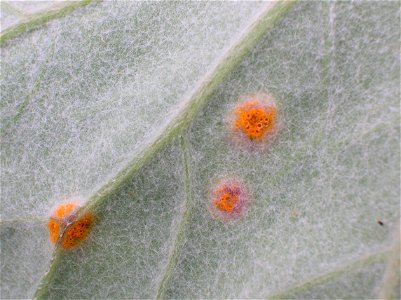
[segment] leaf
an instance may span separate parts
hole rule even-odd
[[[89,4],[2,44],[2,147],[1,298],[26,298],[35,295],[39,298],[226,298],[298,297],[333,298],[390,296],[399,288],[394,244],[399,242],[399,154],[399,89],[399,47],[398,38],[399,8],[396,2],[376,3],[319,2],[239,3],[191,3],[107,2]],[[226,119],[240,97],[258,92],[269,93],[275,98],[283,124],[278,136],[267,151],[249,151],[230,142]],[[96,214],[96,223],[87,241],[74,251],[53,250],[47,239],[46,220],[53,205],[72,197],[88,201],[80,212],[91,211]],[[227,224],[211,217],[207,207],[208,195],[216,180],[231,176],[244,179],[253,197],[248,214],[238,222]],[[383,227],[375,222],[382,219]]]

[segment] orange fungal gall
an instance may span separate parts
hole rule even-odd
[[[235,110],[234,131],[235,133],[245,137],[249,140],[257,142],[261,142],[274,135],[277,130],[277,110],[276,106],[269,96],[265,95],[250,97],[245,101],[238,105]]]
[[[227,179],[219,182],[216,186],[211,192],[210,201],[210,206],[212,214],[216,217],[225,220],[236,219],[244,214],[248,206],[249,202],[249,195],[245,186],[236,179]]]
[[[68,202],[70,203],[61,204],[55,208],[49,220],[48,225],[50,240],[53,244],[59,243],[62,248],[66,250],[70,250],[74,248],[79,244],[87,237],[94,222],[94,216],[91,212],[86,213],[82,216],[78,216],[76,212],[77,204],[73,202]]]

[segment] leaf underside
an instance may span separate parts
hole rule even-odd
[[[309,2],[269,4],[256,2],[222,3],[192,3],[106,2],[91,4],[8,41],[2,46],[1,105],[1,189],[1,298],[25,298],[35,295],[39,298],[371,298],[382,296],[396,298],[399,293],[399,256],[394,254],[394,245],[399,244],[400,154],[400,121],[399,2]],[[282,123],[277,139],[263,152],[236,146],[230,137],[227,121],[239,98],[257,93],[267,93],[274,96]],[[84,209],[95,212],[96,223],[87,241],[73,251],[54,250],[47,240],[46,221],[50,208],[61,200],[71,198],[88,200]],[[219,178],[241,178],[250,189],[252,202],[247,215],[238,222],[228,224],[212,218],[207,206],[209,192]]]

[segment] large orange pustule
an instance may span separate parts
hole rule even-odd
[[[69,203],[61,204],[54,209],[48,222],[48,226],[50,241],[54,244],[58,243],[64,250],[71,250],[84,241],[90,232],[94,221],[94,215],[91,213],[87,213],[78,218],[76,215],[77,204],[70,202]]]
[[[245,136],[250,140],[257,142],[261,142],[268,136],[274,133],[277,129],[276,119],[277,115],[277,110],[276,106],[272,103],[265,104],[258,100],[251,100],[240,104],[235,111],[235,131]]]
[[[78,245],[84,240],[85,240],[89,233],[93,224],[94,219],[94,215],[90,213],[87,213],[67,227],[64,232],[62,236],[61,245],[65,250],[69,250],[74,248]]]

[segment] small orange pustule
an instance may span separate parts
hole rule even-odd
[[[267,136],[274,133],[277,128],[276,119],[277,113],[277,109],[274,103],[263,103],[258,100],[250,100],[241,104],[236,108],[235,113],[236,118],[235,121],[235,130],[243,132],[250,140],[254,140],[260,142]]]
[[[59,237],[61,232],[60,231],[61,227],[66,225],[68,221],[66,220],[72,215],[73,211],[77,206],[75,203],[71,202],[69,203],[61,204],[55,208],[48,223],[48,227],[50,236],[50,241],[54,244],[56,243]]]
[[[224,220],[235,219],[243,215],[247,208],[249,201],[249,195],[245,186],[236,179],[226,179],[219,182],[215,188],[211,191],[210,200],[210,206],[212,215],[219,218],[223,218]]]
[[[59,221],[54,219],[50,219],[48,223],[48,227],[50,236],[50,241],[54,244],[56,243],[60,234],[60,223]]]
[[[216,207],[222,211],[228,212],[232,212],[236,203],[238,200],[238,195],[233,195],[226,193],[225,192],[220,198],[216,199],[214,203]]]
[[[66,250],[72,249],[84,240],[88,235],[92,226],[94,219],[94,215],[91,213],[87,213],[77,219],[75,213],[75,209],[77,208],[77,204],[70,202],[71,203],[60,204],[53,212],[48,223],[49,234],[50,236],[50,241],[55,245],[58,241],[62,248]]]

